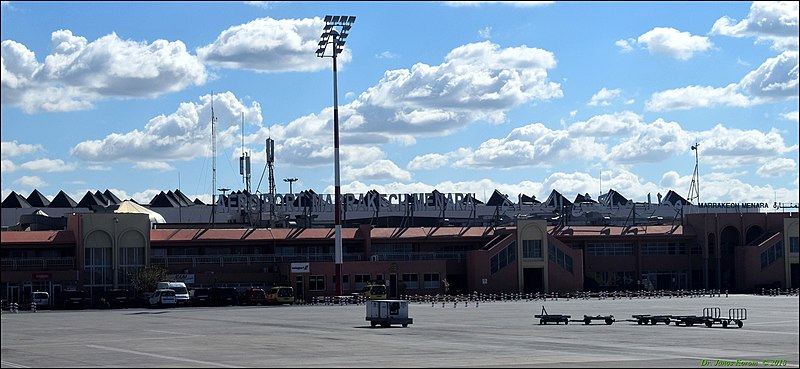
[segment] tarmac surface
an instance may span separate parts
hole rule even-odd
[[[800,313],[798,296],[723,295],[719,297],[646,298],[495,301],[475,303],[411,303],[408,316],[414,320],[408,327],[371,328],[366,316],[366,305],[343,305],[186,307],[163,309],[61,310],[11,313],[4,310],[0,318],[2,335],[0,367],[5,368],[45,367],[474,367],[682,367],[720,366],[798,367]],[[633,314],[668,315],[701,315],[705,307],[719,307],[723,317],[728,317],[729,308],[746,308],[748,314],[742,328],[698,325],[690,326],[670,324],[640,325],[631,319]],[[541,314],[543,305],[549,314],[564,314],[580,320],[586,315],[613,315],[616,321],[610,326],[601,321],[541,325],[534,315]]]

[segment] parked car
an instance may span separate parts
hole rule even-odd
[[[171,289],[175,291],[176,297],[176,305],[188,305],[190,301],[189,290],[184,282],[173,282],[166,281],[162,282],[157,282],[157,289]]]
[[[211,303],[211,288],[195,288],[189,292],[190,298],[190,304],[194,306],[209,306]]]
[[[239,297],[239,304],[242,305],[260,305],[258,304],[266,305],[267,300],[265,291],[260,288],[248,288],[241,293]]]
[[[62,300],[62,307],[65,309],[81,309],[85,308],[84,301],[84,295],[85,295],[83,290],[65,290],[61,292]]]
[[[130,291],[123,289],[112,289],[104,291],[101,295],[101,307],[116,308],[126,308],[131,306],[132,300]]]
[[[149,301],[150,307],[174,307],[177,303],[175,291],[171,289],[158,289],[150,296]]]
[[[275,286],[271,288],[267,294],[267,304],[293,304],[295,300],[294,294],[293,287],[289,286]]]
[[[217,306],[236,305],[238,302],[238,294],[236,289],[232,287],[211,287],[211,305]]]

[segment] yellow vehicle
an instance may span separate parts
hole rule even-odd
[[[368,282],[359,294],[364,297],[370,300],[382,300],[387,299],[387,289],[385,284],[381,283],[374,283]]]
[[[295,300],[294,294],[293,287],[289,286],[274,286],[267,292],[266,299],[267,304],[294,304]]]

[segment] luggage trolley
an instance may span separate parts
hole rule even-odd
[[[581,320],[572,320],[575,322],[582,322],[586,325],[588,325],[594,320],[599,320],[603,321],[606,325],[611,325],[615,320],[614,316],[612,315],[598,315],[594,316],[584,315],[584,318]]]
[[[550,322],[554,322],[558,324],[562,322],[566,325],[569,321],[570,315],[552,315],[547,313],[545,308],[546,307],[542,306],[542,313],[534,316],[534,318],[539,318],[539,324],[542,325],[546,324]]]
[[[649,324],[654,325],[659,322],[669,325],[673,316],[671,315],[658,315],[640,314],[632,315],[632,316],[636,322],[640,325],[645,324],[645,325]]]
[[[716,308],[716,316],[708,319],[705,323],[707,327],[711,327],[714,324],[721,324],[723,328],[728,328],[729,325],[736,324],[739,329],[743,326],[743,320],[747,319],[747,308],[733,308],[729,309],[728,318],[723,318],[719,316],[719,308]]]

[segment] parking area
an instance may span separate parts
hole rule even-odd
[[[714,366],[781,366],[797,368],[800,324],[799,296],[778,296],[724,295],[720,297],[676,298],[571,299],[469,303],[411,303],[408,316],[414,320],[408,327],[372,328],[365,319],[365,305],[191,307],[162,309],[125,309],[2,313],[2,357],[0,363],[3,368],[38,367],[427,367],[687,367]],[[667,315],[701,315],[705,307],[719,307],[724,317],[730,308],[745,308],[748,314],[741,328],[714,326],[641,325],[631,319],[634,314]],[[540,325],[536,314],[541,314],[543,305],[549,314],[562,314],[581,319],[585,315],[613,315],[616,321],[610,325],[599,322]]]

